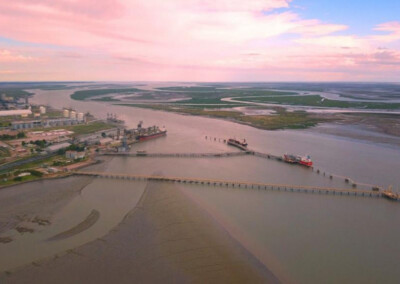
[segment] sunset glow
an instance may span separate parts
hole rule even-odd
[[[20,0],[10,1],[0,0],[0,81],[95,80],[138,81],[142,80],[163,81],[171,80],[176,81],[397,81],[400,76],[400,20],[387,16],[384,20],[379,17],[379,9],[392,10],[400,6],[393,0],[380,1],[375,13],[364,13],[353,8],[354,18],[335,17],[329,7],[310,13],[316,1],[264,0],[243,1],[235,0],[84,0]],[[368,10],[374,5],[373,1],[365,1],[361,3]]]

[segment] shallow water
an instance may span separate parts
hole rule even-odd
[[[131,183],[122,181],[100,180],[95,180],[82,189],[81,194],[74,198],[65,206],[51,218],[51,226],[40,227],[36,227],[34,233],[28,233],[20,234],[14,230],[2,233],[2,236],[12,237],[13,241],[6,244],[0,244],[0,273],[40,259],[50,257],[56,254],[75,247],[82,245],[92,240],[105,235],[114,227],[119,224],[124,217],[136,204],[142,195],[146,183]],[[48,241],[54,236],[70,229],[76,226],[83,221],[90,214],[92,210],[97,210],[100,214],[99,220],[82,232],[65,239],[54,241]],[[47,188],[51,190],[56,190],[54,187],[54,181],[48,180],[41,183],[31,183],[32,190],[43,188]],[[62,182],[69,184],[70,179],[63,179]],[[14,186],[13,190],[19,190],[18,186]]]

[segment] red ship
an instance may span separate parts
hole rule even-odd
[[[144,141],[156,138],[163,136],[165,136],[167,132],[165,129],[164,131],[160,131],[156,133],[148,134],[139,135],[137,136],[137,140],[142,141]]]
[[[288,163],[295,163],[309,167],[312,167],[313,165],[313,163],[310,157],[311,156],[303,157],[299,156],[290,154],[286,154],[283,156],[283,160]]]

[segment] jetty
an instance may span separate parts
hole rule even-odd
[[[213,153],[194,153],[196,152],[190,153],[149,153],[140,151],[135,153],[127,152],[109,152],[101,153],[100,155],[110,156],[129,157],[154,157],[163,158],[161,157],[170,158],[174,158],[172,157],[181,158],[202,158],[223,157],[227,157],[242,156],[252,154],[249,152],[242,152],[244,151]]]
[[[357,182],[348,177],[331,174],[313,167],[308,167],[315,173],[328,177],[331,179],[336,178],[343,179],[346,184],[351,184],[352,189],[325,187],[303,186],[283,184],[256,183],[252,182],[235,181],[204,179],[175,177],[155,176],[146,176],[88,172],[76,172],[73,174],[95,176],[109,178],[133,180],[145,180],[162,181],[192,184],[198,184],[212,186],[218,186],[242,188],[250,188],[286,191],[294,192],[317,193],[322,193],[338,195],[368,196],[373,197],[384,197],[391,200],[400,201],[400,194],[392,192],[390,189],[386,190],[380,186]],[[246,147],[240,149],[241,151],[213,153],[204,153],[192,152],[184,153],[180,152],[170,153],[148,153],[147,151],[139,150],[136,152],[114,152],[110,151],[104,152],[100,152],[98,155],[126,157],[134,157],[141,158],[145,157],[164,158],[224,158],[250,155],[265,159],[269,159],[284,162],[283,156],[276,155],[252,150]],[[227,143],[226,139],[207,137],[206,135],[206,139],[220,142]],[[359,185],[369,189],[356,189]]]
[[[150,175],[139,175],[103,172],[81,171],[75,171],[70,174],[77,175],[99,177],[99,178],[118,179],[132,181],[148,181],[165,182],[197,185],[218,187],[266,190],[270,190],[292,192],[338,195],[351,196],[378,197],[387,197],[388,191],[380,190],[364,190],[328,187],[309,186],[282,184],[260,183],[243,181],[225,180],[185,177],[162,176]]]
[[[170,158],[174,158],[172,157],[181,158],[209,158],[214,157],[218,158],[231,157],[239,156],[252,155],[263,158],[269,159],[273,159],[279,161],[283,161],[283,157],[274,154],[258,152],[250,150],[244,151],[225,152],[215,153],[202,153],[192,152],[184,153],[180,152],[172,153],[149,153],[144,151],[130,152],[102,152],[98,155],[110,156],[129,157],[156,157],[163,158],[161,157]]]

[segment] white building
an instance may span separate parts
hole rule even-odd
[[[50,153],[56,152],[61,149],[64,149],[70,146],[71,144],[67,142],[62,142],[64,143],[55,144],[48,147],[46,149],[47,152]]]
[[[32,112],[30,108],[29,109],[25,109],[9,110],[1,110],[0,112],[0,116],[17,116],[15,115],[26,116],[32,114]]]
[[[81,159],[85,157],[85,152],[83,151],[84,152],[70,151],[66,151],[65,155],[67,159],[71,159],[75,160],[77,159]]]

